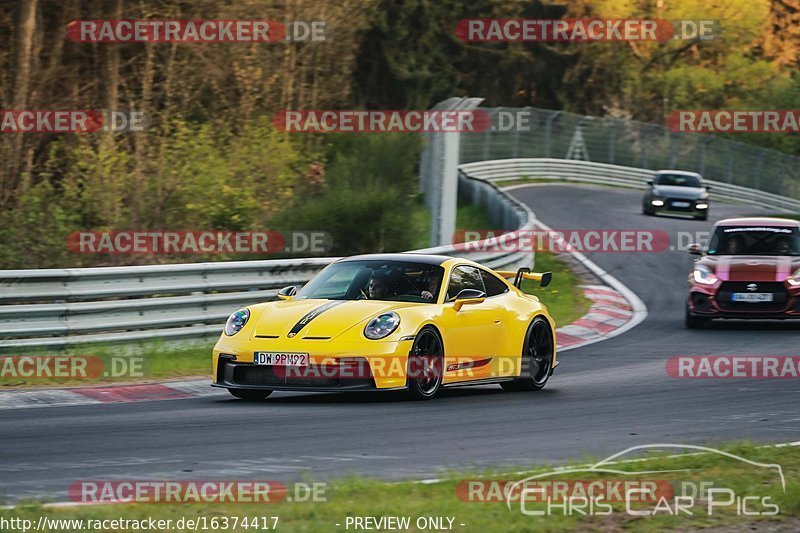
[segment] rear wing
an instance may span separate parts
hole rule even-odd
[[[536,273],[531,271],[531,268],[523,267],[515,272],[513,271],[494,271],[499,275],[505,278],[515,277],[513,285],[519,289],[523,279],[527,279],[539,281],[542,287],[547,287],[552,280],[552,272]]]

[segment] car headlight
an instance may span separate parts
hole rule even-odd
[[[700,284],[711,285],[717,282],[718,278],[709,268],[703,265],[696,265],[694,271],[693,275],[695,282]]]
[[[664,201],[656,198],[651,200],[651,204],[654,206],[658,206],[659,207],[664,205]]]
[[[791,285],[796,286],[800,286],[800,269],[799,269],[793,273],[788,279],[788,281]]]
[[[698,203],[697,202],[696,207],[698,209],[707,209],[708,207],[708,203],[704,201],[702,201]]]
[[[375,340],[381,339],[386,337],[396,330],[400,323],[400,318],[395,312],[388,312],[380,315],[370,320],[364,330],[364,334],[368,339]]]
[[[226,323],[224,332],[228,336],[232,336],[239,332],[246,324],[250,317],[250,311],[246,308],[232,313]]]

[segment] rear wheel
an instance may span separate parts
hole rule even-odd
[[[410,398],[417,400],[426,400],[435,397],[441,387],[442,382],[444,353],[442,341],[436,331],[431,328],[424,328],[416,337],[408,358],[408,394]]]
[[[259,401],[263,400],[269,396],[273,391],[269,390],[247,389],[241,389],[229,388],[228,391],[235,397],[247,401]]]
[[[541,316],[537,316],[529,327],[526,336],[522,361],[521,377],[513,381],[501,383],[503,389],[509,391],[530,391],[541,390],[547,382],[551,373],[554,353],[553,336],[547,320]]]

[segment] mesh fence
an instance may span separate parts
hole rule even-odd
[[[482,108],[492,115],[492,129],[485,132],[461,134],[460,163],[512,158],[541,158],[578,159],[654,170],[663,169],[674,169],[698,172],[708,179],[756,189],[793,198],[800,198],[800,158],[787,154],[709,135],[675,132],[664,126],[622,119],[591,117],[565,112],[532,108],[502,108]],[[523,128],[521,120],[528,121]]]

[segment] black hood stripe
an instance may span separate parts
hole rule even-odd
[[[331,301],[316,308],[310,311],[305,315],[293,326],[288,335],[290,337],[294,337],[298,333],[309,323],[319,315],[332,308],[347,302],[347,300],[337,300],[335,301]]]

